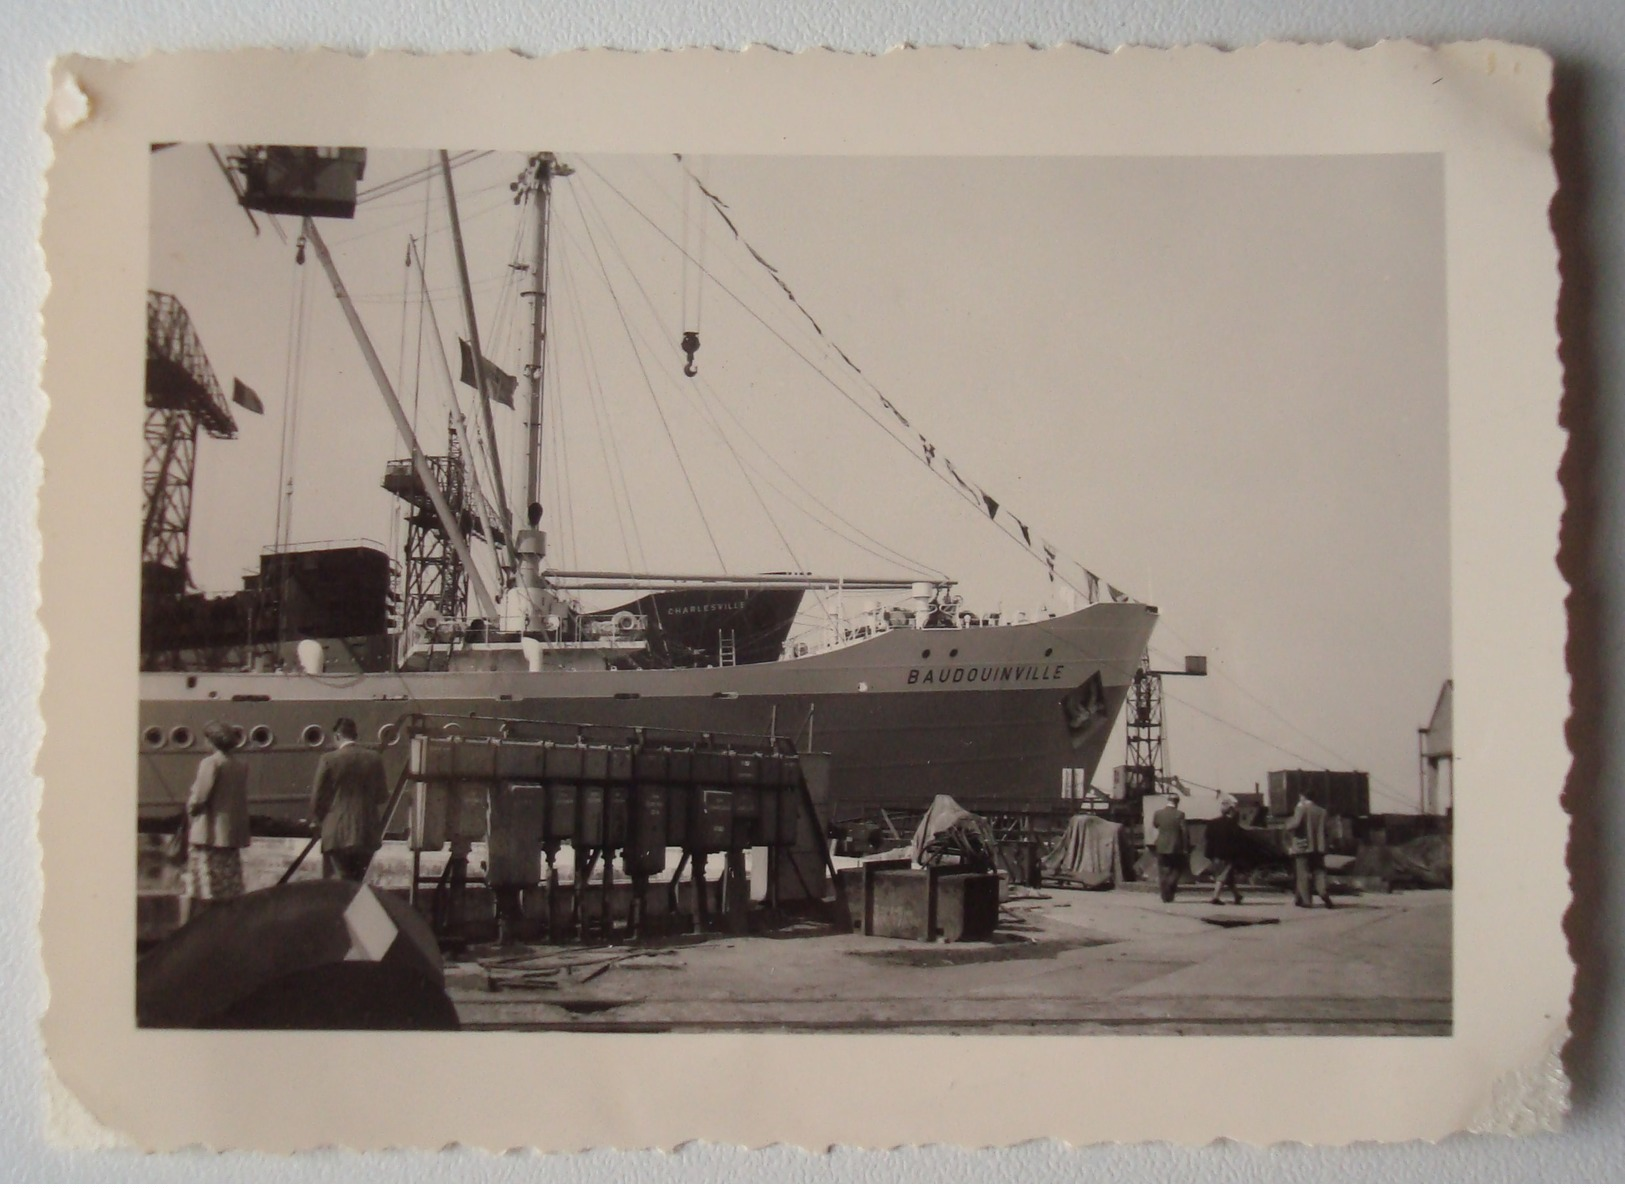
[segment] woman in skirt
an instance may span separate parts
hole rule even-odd
[[[188,797],[189,834],[183,917],[190,920],[212,902],[238,897],[244,893],[241,852],[251,841],[247,795],[248,773],[245,761],[235,754],[236,730],[220,722],[209,722],[202,733],[213,749],[201,762]]]

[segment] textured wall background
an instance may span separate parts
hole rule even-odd
[[[1625,1042],[1616,995],[1622,981],[1620,884],[1625,872],[1625,814],[1608,801],[1619,782],[1623,654],[1606,618],[1625,586],[1625,551],[1620,545],[1625,439],[1625,143],[1625,6],[1611,0],[1532,4],[1525,0],[1308,0],[1291,6],[1257,0],[1192,0],[1154,5],[1121,0],[986,3],[784,0],[771,4],[693,0],[352,0],[342,5],[320,0],[69,0],[49,5],[9,0],[0,78],[0,357],[13,361],[0,374],[0,714],[0,1002],[0,1176],[15,1179],[855,1180],[1616,1179],[1625,1174]],[[1580,968],[1569,1067],[1576,1103],[1568,1133],[1516,1142],[1465,1136],[1433,1147],[1256,1150],[1224,1145],[1190,1152],[1163,1147],[1068,1149],[1049,1143],[982,1153],[939,1148],[879,1153],[738,1152],[695,1144],[672,1155],[595,1153],[550,1158],[470,1154],[356,1156],[327,1153],[279,1161],[245,1155],[142,1158],[118,1151],[62,1153],[45,1145],[37,1019],[46,999],[33,940],[38,901],[33,815],[39,791],[30,769],[42,728],[33,709],[46,645],[34,619],[36,438],[44,419],[37,312],[47,284],[36,242],[48,145],[39,127],[50,58],[63,52],[132,57],[150,49],[326,46],[347,50],[517,50],[537,54],[598,44],[630,49],[759,43],[876,53],[899,43],[975,45],[990,42],[1239,46],[1270,39],[1367,43],[1390,36],[1434,42],[1490,36],[1540,45],[1558,59],[1557,136],[1562,191],[1555,207],[1564,256],[1565,419],[1575,437],[1565,469],[1571,509],[1562,562],[1576,593],[1571,601],[1577,764],[1567,795],[1576,823],[1573,857],[1577,902],[1569,925]]]

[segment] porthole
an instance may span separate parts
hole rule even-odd
[[[254,747],[262,749],[268,748],[273,745],[275,739],[273,731],[266,725],[262,724],[255,726],[249,733],[249,741]]]
[[[142,731],[142,742],[148,747],[154,749],[162,748],[165,742],[165,734],[162,728],[156,725],[150,725]]]
[[[377,732],[378,743],[385,747],[393,746],[400,740],[400,730],[398,724],[391,722],[380,726]]]
[[[322,746],[326,740],[326,734],[322,727],[316,724],[309,724],[303,730],[301,736],[302,740],[307,747],[314,748]]]
[[[958,656],[959,652],[960,651],[957,648],[951,649],[949,654],[950,658],[954,658]]]
[[[194,739],[193,731],[185,725],[179,725],[172,728],[169,734],[169,741],[172,746],[178,749],[187,749],[192,746]]]
[[[929,648],[923,650],[921,654],[921,659],[928,659],[931,655],[931,651]]]
[[[1046,658],[1052,656],[1054,648],[1045,648],[1044,655]]]
[[[233,741],[233,749],[241,749],[246,744],[247,738],[247,732],[244,727],[238,724],[232,724],[230,728]]]

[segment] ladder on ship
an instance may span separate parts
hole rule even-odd
[[[736,652],[735,633],[731,630],[719,631],[718,664],[722,667],[736,666]]]

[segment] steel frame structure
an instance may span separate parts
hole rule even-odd
[[[186,310],[173,296],[149,290],[147,315],[146,416],[144,435],[146,450],[143,471],[144,508],[142,550],[143,570],[154,567],[176,575],[176,596],[189,587],[189,532],[199,430],[219,440],[236,437],[236,423]]]
[[[1162,674],[1152,669],[1149,653],[1135,674],[1127,705],[1127,725],[1126,767],[1150,773],[1153,780],[1166,778],[1166,768]]]
[[[410,462],[391,462],[386,472],[384,487],[406,503],[406,536],[402,558],[400,606],[403,624],[413,622],[426,606],[433,605],[444,618],[463,618],[467,608],[468,576]],[[466,469],[460,439],[454,426],[448,426],[448,453],[426,459],[454,515],[463,521],[466,507]]]

